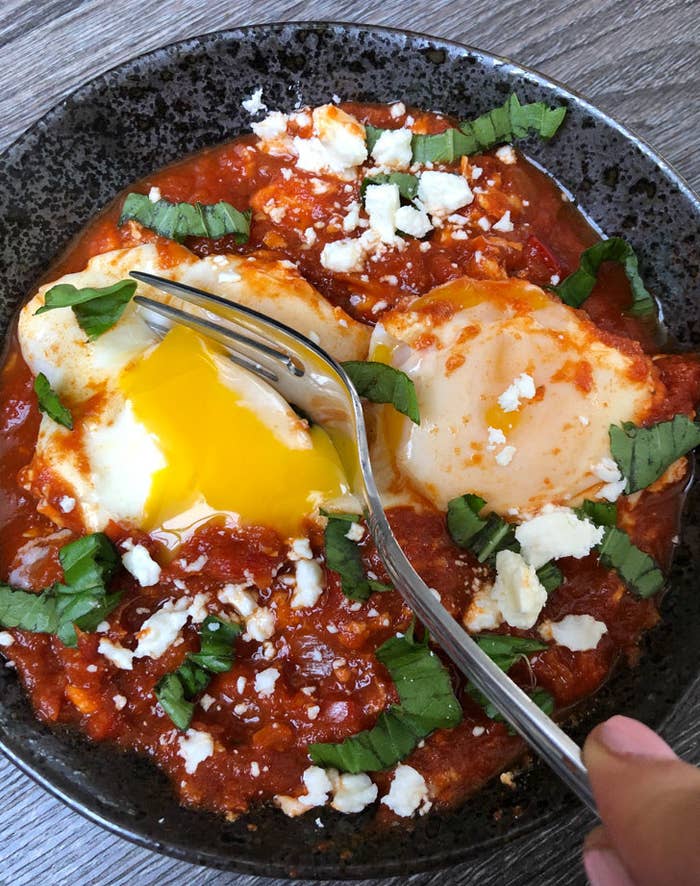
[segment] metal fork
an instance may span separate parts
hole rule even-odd
[[[160,335],[177,322],[219,343],[235,363],[264,379],[290,403],[298,406],[329,433],[343,461],[353,493],[361,500],[367,525],[392,582],[429,633],[462,672],[590,810],[598,814],[579,748],[489,657],[446,610],[415,571],[399,545],[386,518],[372,472],[361,401],[342,366],[305,336],[265,315],[211,293],[148,273],[132,270],[131,276],[196,308],[194,313],[139,294],[133,299],[144,311],[144,319]]]

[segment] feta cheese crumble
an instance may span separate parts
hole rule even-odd
[[[311,808],[325,805],[333,786],[328,774],[323,768],[315,766],[309,766],[302,775],[302,780],[307,792],[297,798],[286,795],[277,795],[274,799],[277,804],[287,816],[294,817],[303,814]]]
[[[536,570],[550,560],[565,557],[584,558],[602,540],[605,529],[594,525],[590,520],[577,517],[571,509],[558,509],[543,513],[519,525],[515,531],[516,540],[520,543],[523,557]]]
[[[493,230],[496,230],[500,232],[511,232],[514,230],[514,226],[511,220],[511,215],[510,210],[507,210],[497,222],[493,224]]]
[[[294,609],[314,606],[318,601],[325,587],[323,571],[319,563],[314,559],[304,559],[297,562],[295,574],[296,578],[296,589],[291,601],[291,605]]]
[[[535,567],[528,564],[520,554],[509,550],[499,551],[496,557],[496,577],[492,594],[506,622],[513,627],[527,629],[533,627],[547,601],[547,592],[538,579]]]
[[[426,212],[422,211],[411,206],[400,206],[395,215],[395,225],[398,230],[413,237],[420,238],[424,236],[432,230],[433,226]]]
[[[369,217],[371,231],[375,232],[383,243],[392,244],[396,243],[396,216],[400,206],[400,193],[397,185],[386,183],[368,187],[365,196],[365,209]]]
[[[517,450],[515,446],[509,445],[503,448],[495,457],[496,463],[501,466],[506,466],[510,464]]]
[[[254,689],[261,698],[269,697],[274,691],[275,685],[281,673],[275,668],[268,668],[257,673],[254,682]]]
[[[432,806],[429,796],[426,783],[422,775],[412,767],[404,764],[398,764],[388,794],[381,799],[381,803],[387,806],[396,814],[403,817],[410,817],[418,810],[420,815],[426,814]]]
[[[329,270],[340,273],[359,272],[364,267],[365,249],[359,239],[344,239],[334,241],[326,244],[321,252],[320,259],[322,266]]]
[[[512,145],[502,145],[495,153],[496,157],[503,163],[506,165],[511,165],[516,163],[517,157]]]
[[[527,373],[521,373],[497,399],[498,404],[505,413],[516,411],[520,408],[522,399],[531,399],[535,397],[536,393],[536,389],[533,377]]]
[[[373,159],[381,166],[395,170],[407,169],[411,162],[412,156],[412,132],[408,129],[403,128],[394,130],[385,130],[376,141],[371,153]]]
[[[378,789],[367,774],[363,773],[351,774],[339,774],[334,770],[329,770],[329,775],[333,788],[333,797],[331,805],[336,811],[346,814],[353,813],[358,813],[377,799]]]
[[[0,631],[0,647],[6,648],[12,646],[14,642],[14,638],[9,632],[5,631]]]
[[[188,729],[184,736],[178,737],[178,753],[185,762],[185,770],[189,775],[194,774],[200,763],[214,754],[214,745],[212,737],[208,732],[192,729]]]
[[[597,493],[597,498],[601,498],[614,503],[624,491],[628,482],[622,475],[617,464],[612,458],[604,457],[599,463],[594,466],[592,470],[596,477],[604,484]]]
[[[143,587],[153,586],[158,583],[161,573],[161,568],[158,563],[153,560],[147,548],[140,544],[134,545],[131,540],[127,540],[122,546],[126,549],[121,559],[124,566],[127,570],[139,583]]]
[[[244,110],[251,115],[254,115],[261,111],[267,110],[267,105],[262,100],[263,87],[258,87],[249,98],[245,100],[241,103]]]
[[[462,176],[450,173],[429,170],[422,173],[420,177],[417,195],[427,213],[440,217],[445,217],[455,212],[462,207],[473,202],[474,196],[466,180]]]
[[[493,450],[497,445],[502,445],[506,443],[506,438],[504,432],[500,429],[489,426],[487,430],[488,435],[487,450]]]
[[[596,649],[603,635],[607,633],[607,627],[605,623],[597,620],[588,614],[581,615],[569,615],[557,622],[545,621],[538,631],[544,640],[553,640],[559,645],[567,647],[572,651],[584,651]]]
[[[357,542],[361,541],[365,533],[365,529],[360,523],[352,522],[345,536],[347,538],[352,541]]]
[[[344,178],[353,177],[355,167],[363,163],[367,158],[367,150],[365,140],[365,128],[355,118],[333,105],[325,105],[314,109],[312,113],[314,135],[310,138],[294,137],[292,141],[293,148],[297,156],[297,168],[316,173],[330,172]]]

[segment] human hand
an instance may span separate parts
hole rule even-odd
[[[662,739],[640,722],[616,715],[594,729],[584,745],[583,756],[603,824],[588,835],[584,847],[584,865],[592,886],[697,886],[700,882],[700,770],[680,760]]]

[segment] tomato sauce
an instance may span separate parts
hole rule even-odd
[[[279,794],[299,795],[310,742],[341,740],[373,725],[381,711],[399,699],[388,673],[373,653],[379,645],[410,625],[412,615],[397,592],[374,594],[366,606],[345,599],[336,574],[326,570],[326,590],[313,610],[291,609],[286,578],[294,572],[282,539],[272,530],[254,527],[235,530],[214,523],[198,531],[163,569],[157,586],[142,588],[125,572],[114,583],[125,594],[110,620],[109,638],[133,649],[135,632],[164,601],[188,593],[217,592],[224,583],[254,578],[262,604],[276,610],[277,632],[265,644],[239,637],[233,669],[214,677],[206,691],[212,703],[196,706],[191,728],[209,732],[218,750],[189,774],[178,750],[178,734],[152,694],[158,679],[180,666],[186,653],[198,649],[197,630],[186,625],[181,638],[158,659],[142,658],[133,670],[116,669],[98,650],[98,635],[80,633],[77,649],[66,648],[55,636],[12,631],[14,642],[7,650],[41,721],[72,724],[93,738],[147,754],[169,774],[182,802],[234,816]],[[324,244],[344,235],[337,223],[337,200],[358,197],[359,185],[322,177],[322,191],[309,175],[286,180],[280,171],[291,161],[258,151],[250,135],[186,159],[152,175],[130,189],[146,193],[154,186],[170,201],[228,202],[254,211],[250,239],[242,246],[229,236],[216,241],[192,238],[184,244],[198,254],[269,251],[293,261],[321,294],[359,320],[374,324],[383,312],[458,276],[501,278],[517,276],[545,286],[575,270],[581,251],[598,239],[586,220],[548,177],[519,154],[515,163],[505,166],[491,152],[468,160],[487,184],[477,201],[493,217],[511,209],[515,222],[513,232],[488,231],[457,241],[436,231],[430,251],[416,241],[371,263],[363,275],[330,274],[318,260]],[[543,616],[557,621],[569,614],[588,614],[609,625],[597,648],[583,653],[552,646],[515,666],[511,674],[525,688],[537,684],[552,694],[560,711],[597,691],[619,659],[636,660],[640,635],[658,621],[657,600],[639,600],[592,556],[560,561],[565,581],[550,597]],[[40,420],[30,374],[14,337],[0,376],[0,578],[10,580],[22,569],[25,582],[37,591],[62,578],[56,551],[80,532],[57,532],[20,485],[21,470],[31,460]],[[437,806],[453,805],[478,788],[523,750],[501,722],[491,720],[469,695],[459,674],[451,667],[456,691],[464,706],[464,720],[456,729],[435,731],[406,761],[424,773]],[[400,543],[421,575],[457,619],[468,609],[474,584],[486,568],[452,542],[440,512],[393,507],[388,515]],[[667,568],[679,523],[685,475],[659,491],[649,490],[620,503],[620,520],[637,544]],[[618,267],[605,267],[585,309],[596,324],[613,336],[633,339],[651,353],[660,339],[655,325],[625,316],[631,293],[625,276]],[[96,254],[161,238],[133,223],[119,227],[120,198],[88,226],[46,276],[47,281],[80,269]],[[700,396],[700,363],[692,355],[659,356],[657,363],[668,392],[653,420],[691,412]],[[381,106],[346,105],[362,122],[394,127],[403,123]],[[253,688],[262,660],[280,672],[273,695],[264,698]],[[367,535],[361,545],[367,568],[381,581],[387,578]],[[413,113],[423,132],[441,131],[450,121],[437,115]],[[115,542],[131,536],[159,555],[152,539],[114,525],[108,531]],[[276,224],[264,208],[270,202],[288,207],[284,220]],[[17,553],[34,543],[43,553],[28,566]],[[315,555],[324,558],[321,532],[308,526]],[[206,557],[203,568],[193,574],[182,564]],[[375,779],[384,791],[391,776],[380,772]],[[299,236],[307,227],[316,231],[313,239]],[[508,632],[539,638],[536,630]]]

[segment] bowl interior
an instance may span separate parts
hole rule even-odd
[[[521,145],[527,154],[551,172],[606,234],[628,237],[637,251],[647,286],[661,298],[670,332],[681,346],[700,347],[700,326],[696,305],[698,202],[678,178],[640,142],[575,95],[533,73],[480,52],[432,38],[381,29],[323,23],[267,25],[210,35],[169,46],[127,63],[87,84],[50,112],[4,154],[0,171],[0,260],[3,284],[0,300],[0,335],[8,331],[14,310],[60,250],[102,206],[130,182],[186,154],[232,138],[250,126],[240,101],[262,85],[267,106],[287,110],[298,104],[323,104],[336,94],[345,99],[403,102],[468,118],[499,104],[514,90],[523,101],[543,100],[570,108],[564,128],[550,144],[528,139]],[[146,761],[94,745],[68,730],[51,730],[37,724],[11,670],[1,669],[0,674],[0,744],[18,764],[73,807],[115,831],[149,847],[201,863],[264,875],[355,877],[408,873],[465,859],[515,835],[556,820],[562,836],[577,805],[556,778],[539,765],[519,778],[516,792],[495,783],[451,814],[429,816],[379,834],[372,829],[373,813],[345,817],[325,812],[290,820],[274,810],[263,810],[234,823],[178,807],[165,778]],[[700,562],[698,485],[690,489],[684,529],[660,626],[646,638],[639,668],[619,670],[570,731],[580,741],[592,724],[616,712],[625,712],[656,726],[672,712],[697,675],[700,663],[700,598],[693,586]],[[695,725],[679,717],[678,731]]]

